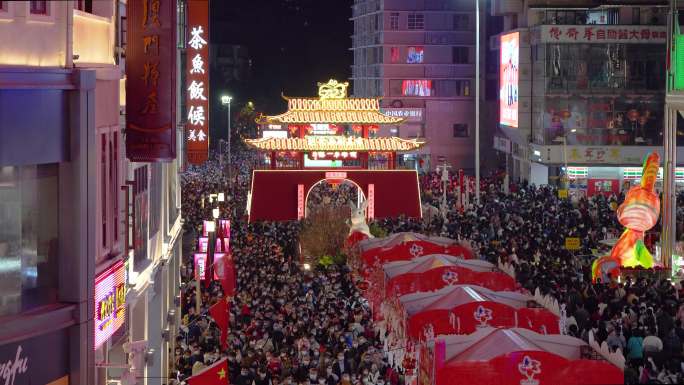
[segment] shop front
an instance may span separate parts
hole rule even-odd
[[[600,194],[606,195],[617,194],[624,192],[641,181],[642,167],[601,167],[597,166],[589,167],[568,166],[568,175],[570,183],[570,194],[578,196],[592,196]],[[678,191],[684,190],[684,167],[677,167],[675,174],[676,187]],[[661,191],[663,180],[663,170],[661,166],[656,184],[656,189]]]
[[[70,359],[69,348],[69,328],[64,328],[56,331],[16,342],[0,345],[0,384],[17,385],[69,385],[69,363]]]

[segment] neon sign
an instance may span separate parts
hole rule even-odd
[[[518,126],[518,108],[519,86],[518,82],[519,74],[519,50],[520,46],[519,31],[501,36],[500,75],[500,115],[499,124],[517,128]]]
[[[190,36],[187,53],[187,104],[188,108],[187,121],[187,141],[188,161],[193,164],[201,164],[207,160],[209,144],[208,130],[209,124],[209,105],[208,101],[209,89],[209,54],[208,1],[201,0],[188,1],[188,17]]]
[[[95,326],[94,330],[95,336],[95,349],[99,348],[106,341],[123,325],[126,317],[126,304],[125,304],[127,289],[127,270],[123,261],[119,261],[104,272],[96,277],[95,284],[95,312],[94,316],[95,322]]]

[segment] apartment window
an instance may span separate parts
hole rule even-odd
[[[453,15],[453,30],[459,31],[468,30],[469,28],[469,18],[467,14],[457,14]]]
[[[633,7],[632,10],[632,24],[635,25],[640,25],[641,23],[641,19],[640,8],[638,7]]]
[[[408,15],[408,21],[407,26],[409,30],[423,30],[424,28],[424,15],[422,14],[416,13],[412,13]]]
[[[390,47],[390,53],[391,63],[399,63],[400,59],[400,54],[399,47]]]
[[[30,1],[30,14],[44,15],[48,15],[48,10],[47,1],[45,0],[34,0]]]
[[[456,47],[452,47],[452,63],[457,64],[468,64],[469,62],[469,47],[465,46],[454,46]]]
[[[470,80],[438,80],[434,82],[434,91],[433,96],[444,97],[466,97],[470,96],[471,92],[470,84]]]
[[[399,28],[399,13],[391,13],[390,16],[390,29],[393,30],[398,30]]]
[[[468,124],[458,123],[457,124],[453,124],[453,136],[459,138],[464,138],[469,136],[468,129]]]
[[[423,63],[424,55],[424,47],[420,46],[409,46],[408,48],[407,59],[407,63],[410,64]]]
[[[108,217],[108,198],[107,200],[108,192],[108,164],[107,155],[108,133],[102,133],[100,136],[100,149],[101,153],[100,156],[101,160],[100,167],[100,196],[101,200],[100,204],[101,212],[101,248],[106,249],[108,245],[108,235],[107,231]]]
[[[59,261],[59,164],[43,164],[41,165],[11,166],[0,167],[0,267],[0,317],[8,315],[18,314],[57,301]]]
[[[74,9],[85,12],[90,13],[92,13],[92,0],[75,0],[74,3]]]

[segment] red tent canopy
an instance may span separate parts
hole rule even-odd
[[[464,267],[456,266],[442,266],[420,273],[409,273],[396,276],[390,279],[386,285],[386,296],[401,295],[422,291],[433,291],[438,290],[446,286],[457,284],[471,284],[480,286],[497,291],[512,291],[517,288],[517,284],[514,279],[506,274],[499,272],[477,272]]]
[[[476,332],[479,328],[488,327],[519,327],[552,334],[559,332],[558,317],[546,310],[540,308],[530,309],[526,308],[528,302],[531,298],[523,294],[511,292],[496,292],[479,286],[457,285],[423,296],[408,296],[400,298],[404,302],[408,313],[408,334],[411,339],[420,339],[425,333],[437,335],[458,334],[468,334]]]
[[[436,344],[435,367],[438,385],[476,384],[481,385],[579,385],[620,384],[624,382],[621,370],[606,361],[580,360],[580,348],[587,344],[577,338],[560,335],[543,335],[524,329],[501,329],[487,328],[468,336],[450,336],[439,339]]]
[[[474,259],[473,251],[468,247],[448,238],[428,237],[420,234],[408,233],[398,233],[379,240],[366,240],[359,242],[359,246],[362,251],[362,258],[367,267],[378,267],[386,262],[404,260],[410,260],[422,256],[432,254],[443,254],[455,256],[464,259]]]

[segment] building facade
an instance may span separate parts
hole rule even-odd
[[[567,7],[567,2],[529,2],[496,0],[492,7],[493,14],[504,17],[504,32],[490,40],[490,47],[499,52],[500,94],[499,120],[501,131],[494,139],[494,148],[506,154],[509,175],[538,184],[559,183],[567,166],[570,192],[582,195],[617,192],[640,179],[640,168],[646,154],[656,150],[662,154],[666,73],[667,9],[660,2],[642,1],[629,6],[613,6],[594,1]]]
[[[0,325],[0,362],[25,362],[13,374],[13,384],[104,384],[119,379],[132,360],[123,351],[123,343],[144,340],[149,351],[140,383],[162,384],[167,374],[169,348],[177,322],[176,301],[180,255],[180,204],[177,174],[179,163],[129,163],[124,157],[124,99],[125,2],[121,0],[75,1],[0,1],[0,37],[4,43],[0,55]],[[144,263],[134,265],[135,252]]]
[[[428,0],[419,2],[407,0],[356,0],[352,8],[353,25],[352,48],[354,59],[352,74],[354,97],[382,97],[382,109],[386,114],[406,118],[406,122],[400,126],[387,128],[388,132],[379,135],[426,139],[427,143],[417,154],[406,154],[403,160],[405,165],[428,171],[444,161],[456,167],[470,170],[474,169],[475,135],[475,3],[471,1]],[[481,32],[485,25],[482,17]]]

